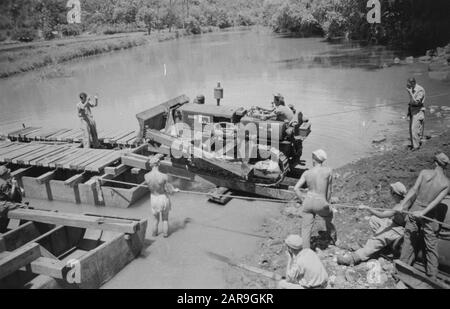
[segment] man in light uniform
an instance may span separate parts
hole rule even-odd
[[[330,203],[332,188],[332,171],[330,168],[322,166],[327,159],[327,154],[322,150],[317,150],[312,154],[313,162],[313,168],[304,173],[297,184],[294,189],[298,197],[302,199],[303,195],[300,189],[306,184],[308,188],[308,191],[305,199],[303,202],[303,211],[302,228],[303,248],[310,248],[311,244],[310,243],[311,234],[315,219],[318,214],[320,216],[325,220],[327,232],[330,239],[333,244],[336,242],[337,238],[335,226],[332,222],[333,220],[333,213],[330,207]]]
[[[286,273],[286,279],[279,282],[277,286],[281,289],[322,289],[327,287],[328,279],[328,274],[320,259],[315,252],[308,248],[303,249],[302,246],[303,241],[301,237],[297,235],[290,235],[285,241],[285,245],[287,246],[288,262]]]
[[[98,97],[96,96],[94,97],[95,103],[92,103],[90,97],[89,99],[86,93],[81,93],[79,97],[80,97],[80,102],[77,104],[78,116],[81,122],[81,127],[83,131],[83,148],[98,148],[99,146],[97,130],[95,121],[92,114],[91,107],[98,107]]]
[[[369,260],[377,253],[389,246],[397,245],[404,235],[405,215],[400,212],[402,209],[400,204],[407,193],[407,188],[400,182],[391,185],[391,194],[396,204],[392,210],[380,211],[372,209],[366,206],[361,206],[360,209],[369,211],[373,216],[370,218],[369,223],[370,227],[374,234],[367,242],[365,246],[350,255],[338,256],[338,264],[349,266],[356,265]]]
[[[417,84],[415,78],[409,78],[407,85],[407,91],[410,99],[408,116],[410,120],[410,130],[411,146],[413,150],[417,150],[421,147],[424,134],[425,106],[424,107],[426,94],[424,88]]]
[[[166,239],[169,235],[169,213],[171,209],[171,201],[169,196],[174,193],[180,190],[175,188],[169,183],[168,176],[159,171],[160,157],[157,156],[151,159],[150,163],[152,167],[151,172],[145,175],[145,180],[150,190],[151,194],[150,203],[153,216],[155,220],[153,228],[152,236],[155,237],[158,235],[159,222],[162,221],[163,225],[163,234]]]
[[[438,236],[440,228],[439,224],[430,221],[425,218],[438,219],[438,206],[442,202],[449,192],[450,183],[444,172],[444,168],[448,166],[450,162],[449,158],[445,154],[441,153],[434,157],[435,166],[435,170],[425,170],[421,172],[414,186],[408,193],[401,205],[403,209],[407,209],[415,213],[407,216],[405,231],[404,242],[400,259],[403,262],[411,265],[415,262],[416,254],[419,250],[422,239],[425,244],[424,253],[426,261],[426,268],[427,274],[430,278],[435,279],[438,273],[439,260],[438,253]]]

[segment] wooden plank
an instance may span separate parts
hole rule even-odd
[[[43,147],[44,146],[40,146],[32,145],[28,144],[28,145],[22,148],[4,155],[3,157],[2,155],[3,160],[7,162],[12,162],[13,159],[27,154]]]
[[[108,141],[111,143],[117,143],[119,139],[120,140],[129,136],[135,133],[135,131],[131,131],[127,130],[115,136]],[[107,142],[106,140],[105,142]]]
[[[16,142],[1,142],[0,145],[0,150],[17,144]]]
[[[27,173],[31,168],[21,168],[13,172],[11,172],[11,176],[14,178],[19,178],[23,177],[23,175]]]
[[[23,163],[23,159],[28,158],[28,157],[42,151],[48,146],[43,145],[40,147],[36,147],[36,149],[34,151],[30,152],[18,157],[15,157],[12,161],[12,163],[17,164],[21,164]]]
[[[84,155],[85,155],[86,151],[85,149],[78,149],[78,151],[74,153],[74,154],[64,158],[64,159],[55,162],[55,166],[59,168],[63,168],[67,163],[69,163],[75,159],[76,159]]]
[[[0,279],[1,279],[13,273],[23,267],[28,265],[35,260],[40,257],[41,253],[40,249],[40,245],[35,243],[31,243],[33,244],[26,245],[8,254],[0,260]]]
[[[24,128],[8,133],[8,136],[11,137],[17,138],[22,135],[30,133],[39,129],[41,128],[37,127],[27,127],[25,128]]]
[[[86,162],[95,161],[107,155],[107,154],[111,151],[107,150],[90,149],[89,151],[87,150],[86,156],[81,157],[75,161],[71,163],[71,167],[75,169],[77,168],[82,169],[82,166],[87,165]]]
[[[136,134],[138,134],[134,131],[131,132],[131,133],[121,138],[116,141],[118,145],[119,144],[126,144],[126,142],[134,138],[136,138]]]
[[[33,139],[40,140],[45,139],[45,137],[52,133],[54,133],[58,131],[60,129],[50,128],[45,128],[47,129],[42,129],[38,131],[31,133],[25,136],[29,139]]]
[[[51,168],[56,168],[57,164],[66,160],[69,158],[82,152],[82,149],[80,149],[76,148],[71,151],[68,151],[61,154],[61,157],[57,157],[56,159],[52,159],[48,164],[45,165]]]
[[[36,177],[36,181],[39,183],[37,184],[43,184],[49,181],[54,178],[56,171],[50,171],[42,175],[37,178]]]
[[[75,132],[81,130],[79,129],[72,129],[62,134],[57,137],[57,141],[64,141],[66,140],[68,136],[73,135]]]
[[[79,175],[74,175],[74,176],[66,180],[64,183],[66,186],[73,187],[79,183],[83,181],[84,177],[84,175],[82,174],[77,174]]]
[[[52,146],[45,145],[47,146],[44,146],[37,151],[26,155],[19,158],[16,158],[15,162],[17,162],[17,164],[28,164],[29,160],[38,157],[42,154],[44,154],[48,152],[51,147]]]
[[[28,144],[19,143],[15,143],[9,147],[5,148],[0,150],[0,156],[2,156],[10,152],[12,152],[16,150],[20,149],[27,146]]]
[[[69,129],[59,129],[59,131],[58,131],[53,134],[47,136],[46,139],[50,140],[51,141],[58,141],[58,137],[71,130]]]
[[[34,162],[54,153],[56,151],[61,148],[56,148],[53,146],[49,146],[49,148],[44,151],[40,152],[42,153],[37,153],[34,155],[29,157],[24,160],[23,159],[24,164],[31,164],[31,162]],[[66,146],[59,146],[63,148]]]
[[[68,155],[72,154],[78,150],[78,149],[70,147],[62,152],[45,158],[44,160],[40,160],[38,164],[36,165],[47,167],[49,167],[49,163],[50,164],[63,158]]]
[[[411,277],[416,280],[408,281],[407,277],[403,279],[408,286],[410,283],[412,288],[427,288],[427,287],[422,284],[426,284],[429,288],[436,289],[449,289],[450,286],[444,284],[437,281],[431,279],[425,274],[414,268],[414,267],[402,262],[399,260],[394,261],[397,271],[401,274],[406,275]],[[419,284],[416,283],[418,279]],[[399,278],[403,278],[400,275]]]
[[[28,130],[25,130],[17,135],[21,138],[25,138],[26,135],[41,130],[41,128],[39,127],[33,127]]]
[[[115,151],[115,152],[108,156],[103,159],[104,160],[97,161],[85,167],[86,170],[94,172],[98,172],[102,170],[102,169],[120,159],[123,153],[120,151]]]
[[[32,160],[31,159],[29,165],[39,165],[39,162],[43,161],[50,157],[53,157],[54,155],[58,155],[67,151],[68,147],[66,146],[63,146],[55,148],[55,150],[50,153],[46,154]]]
[[[57,225],[100,230],[130,234],[134,234],[138,228],[138,222],[129,220],[115,219],[102,217],[81,215],[64,213],[59,213],[39,210],[25,209],[19,209],[8,212],[8,218],[11,219],[31,221]]]
[[[78,162],[84,162],[84,161],[89,159],[92,155],[96,153],[95,149],[83,149],[84,151],[83,155],[75,159],[68,162],[64,165],[64,168],[68,169],[72,168],[76,168]]]
[[[123,164],[120,165],[115,167],[105,167],[105,174],[113,176],[117,176],[125,172],[129,169],[129,167]]]
[[[66,263],[59,260],[45,257],[40,257],[30,263],[30,268],[32,273],[39,275],[49,276],[55,279],[65,279],[64,275],[65,273]]]
[[[81,163],[80,165],[79,163],[77,168],[80,170],[84,170],[86,166],[87,166],[99,160],[100,160],[106,156],[112,150],[107,150],[97,156],[95,156],[86,161]]]

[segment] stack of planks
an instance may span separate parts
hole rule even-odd
[[[81,129],[57,129],[55,128],[51,129],[39,127],[27,127],[16,131],[8,133],[7,136],[10,140],[14,141],[29,142],[34,141],[55,142],[78,143],[82,142],[83,132]],[[137,143],[137,134],[135,130],[111,129],[104,130],[99,130],[98,134],[99,140],[102,144],[113,146],[131,147],[135,147]]]
[[[90,149],[86,149],[74,147],[75,144],[50,145],[38,143],[4,142],[0,142],[0,163],[10,163],[29,166],[36,166],[95,172],[100,172],[107,166],[119,160],[125,151]]]

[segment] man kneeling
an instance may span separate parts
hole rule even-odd
[[[373,215],[370,219],[369,224],[374,234],[374,236],[368,240],[365,246],[350,255],[338,256],[338,264],[347,266],[356,265],[369,260],[376,254],[385,248],[397,244],[404,237],[405,216],[400,212],[402,208],[400,203],[407,193],[406,187],[401,183],[396,183],[391,185],[391,194],[396,204],[392,210],[382,211],[373,210],[369,207],[365,206],[360,207],[361,210],[368,210]]]
[[[281,289],[319,289],[326,288],[328,281],[328,274],[321,261],[315,252],[308,248],[302,249],[303,241],[301,237],[297,235],[291,235],[286,239],[285,243],[287,247],[288,258],[288,262],[286,274],[286,279],[279,282],[278,287]]]

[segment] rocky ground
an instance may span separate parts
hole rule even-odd
[[[422,150],[415,152],[408,151],[403,145],[388,147],[393,149],[356,162],[343,167],[335,171],[336,177],[334,184],[334,203],[349,203],[355,205],[363,204],[383,208],[393,206],[390,197],[389,184],[394,182],[401,181],[409,188],[413,185],[419,172],[424,169],[433,167],[432,156],[440,150],[450,155],[450,130],[440,135],[428,140]],[[313,240],[317,252],[329,273],[330,279],[330,288],[344,289],[355,288],[371,288],[375,289],[399,287],[392,276],[394,269],[392,262],[382,257],[377,260],[373,260],[355,267],[345,267],[337,265],[336,255],[348,250],[352,251],[362,247],[371,235],[368,226],[368,214],[364,212],[340,208],[336,214],[335,219],[339,238],[337,246],[328,246],[321,236],[320,232],[326,230],[322,219],[318,219],[315,225],[313,235],[318,235]],[[259,251],[241,263],[259,267],[283,275],[286,267],[286,257],[283,246],[283,241],[287,235],[294,233],[300,233],[301,223],[301,212],[300,205],[289,204],[282,207],[280,215],[266,220],[259,233],[266,235],[266,239],[261,242]],[[262,288],[274,288],[276,283],[241,270],[233,269],[228,276],[231,287]],[[380,280],[377,284],[367,279],[375,265],[382,268]]]

